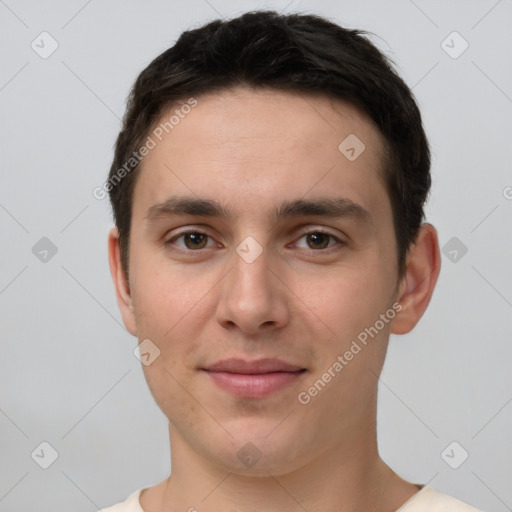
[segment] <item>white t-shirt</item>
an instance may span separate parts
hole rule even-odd
[[[451,496],[439,492],[427,485],[423,487],[395,512],[482,512],[477,509]],[[144,487],[132,493],[124,502],[101,510],[101,512],[144,512],[139,501],[139,497]]]

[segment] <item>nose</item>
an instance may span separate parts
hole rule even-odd
[[[270,262],[264,250],[254,261],[248,262],[235,253],[232,260],[232,267],[222,281],[216,313],[217,320],[223,328],[232,330],[237,328],[244,333],[251,335],[260,332],[268,332],[284,326],[289,320],[289,302],[290,298],[286,287],[278,276],[279,272],[275,262]]]

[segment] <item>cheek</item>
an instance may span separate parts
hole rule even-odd
[[[138,274],[140,285],[133,290],[134,308],[140,341],[148,338],[155,344],[159,351],[158,357],[149,365],[143,365],[144,374],[149,388],[156,402],[163,411],[177,411],[181,415],[195,417],[194,404],[186,390],[193,390],[194,363],[193,356],[197,351],[202,327],[198,317],[204,293],[198,286],[187,286],[188,280],[182,276],[154,271]]]
[[[389,279],[383,274],[384,270],[378,261],[371,265],[365,265],[363,269],[355,266],[336,270],[323,280],[324,285],[312,287],[308,285],[303,288],[301,295],[306,298],[305,302],[323,323],[331,339],[335,332],[337,342],[343,344],[355,336],[362,330],[375,322],[390,306],[389,301],[392,291]],[[315,289],[314,293],[306,293],[310,289]]]
[[[141,329],[141,337],[147,329],[155,336],[164,341],[180,324],[186,316],[193,313],[200,303],[206,283],[201,283],[197,276],[191,281],[184,273],[163,264],[149,265],[150,255],[146,258],[139,258],[146,263],[138,265],[134,257],[134,285],[132,289],[132,296],[138,325]]]
[[[318,379],[322,379],[325,373],[331,373],[325,377],[330,379],[324,391],[318,392],[317,413],[332,416],[332,421],[342,421],[345,416],[361,414],[374,394],[380,372],[385,359],[391,316],[386,317],[387,322],[383,322],[380,315],[390,310],[389,296],[391,292],[388,281],[382,273],[382,268],[378,264],[371,270],[366,266],[364,271],[358,272],[355,268],[344,275],[340,274],[336,279],[330,279],[322,291],[318,291],[311,299],[315,303],[314,307],[326,328],[322,327],[329,337],[316,337],[315,346],[320,355],[319,362],[308,385],[315,386]],[[329,403],[338,405],[329,409]],[[321,338],[325,342],[321,346]],[[321,412],[325,408],[330,410]]]
[[[173,372],[183,373],[198,361],[191,361],[192,356],[197,350],[200,340],[204,338],[205,325],[214,317],[215,311],[214,296],[216,287],[223,273],[198,269],[193,265],[178,266],[162,259],[158,252],[148,250],[133,256],[133,267],[134,285],[132,293],[139,339],[150,338],[161,350],[159,361]]]

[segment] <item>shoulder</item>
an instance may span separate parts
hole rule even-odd
[[[100,512],[144,512],[140,504],[139,498],[141,493],[143,489],[142,488],[135,491],[131,494],[128,497],[125,501],[116,504],[100,510]]]
[[[409,499],[397,512],[482,512],[477,509],[449,495],[441,493],[429,486],[424,486],[421,490]]]

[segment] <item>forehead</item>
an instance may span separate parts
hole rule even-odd
[[[298,151],[309,149],[313,144],[318,147],[320,140],[324,142],[323,146],[338,149],[338,138],[358,134],[375,153],[383,153],[383,140],[381,134],[369,116],[356,106],[346,101],[308,92],[281,91],[275,89],[240,86],[214,93],[210,93],[194,99],[196,105],[192,110],[183,102],[176,105],[163,114],[152,130],[158,140],[176,148],[183,143],[183,139],[191,136],[204,147],[212,147],[222,145],[229,149],[231,143],[239,145],[247,143],[256,153],[262,145],[269,145],[273,139],[285,149],[284,143],[292,143]],[[274,144],[273,151],[278,149]],[[265,156],[259,153],[260,158]]]
[[[142,209],[163,201],[170,195],[183,194],[218,200],[237,205],[229,210],[255,215],[254,205],[272,205],[301,197],[342,193],[353,201],[370,207],[378,195],[386,194],[383,180],[384,144],[380,133],[368,116],[349,103],[317,95],[240,87],[218,93],[198,96],[194,107],[180,110],[180,105],[176,105],[164,114],[149,134],[156,145],[142,161],[134,193],[133,216],[145,214]]]

